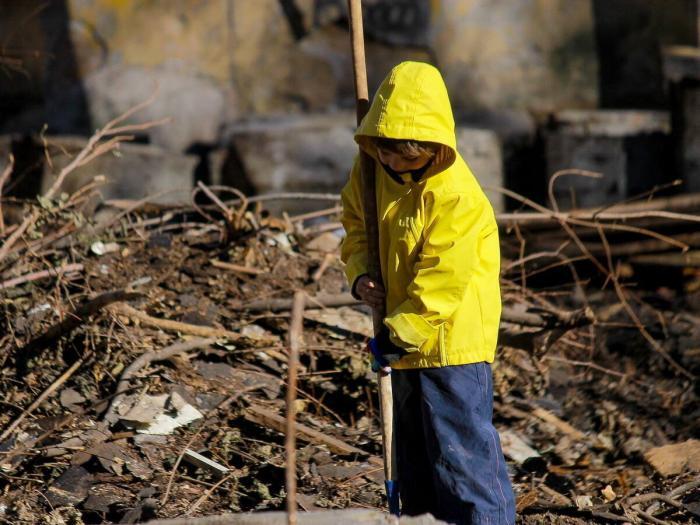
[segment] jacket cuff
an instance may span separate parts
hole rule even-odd
[[[417,313],[407,312],[410,302],[406,301],[399,306],[393,313],[384,320],[384,323],[391,331],[390,337],[395,343],[410,352],[419,351],[436,340],[438,336],[438,329],[434,327],[421,316]]]

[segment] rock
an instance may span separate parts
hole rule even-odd
[[[528,459],[534,457],[540,457],[540,454],[527,443],[520,435],[509,429],[504,431],[499,432],[503,453],[518,464],[522,464]]]
[[[336,251],[340,245],[341,239],[339,236],[332,232],[326,232],[310,240],[305,246],[307,250],[325,253],[332,253]]]
[[[60,402],[63,407],[67,408],[73,412],[81,409],[77,406],[86,401],[86,400],[80,393],[75,390],[71,388],[66,388],[61,391],[60,396]]]
[[[288,21],[284,15],[278,0],[259,0],[238,5],[234,9],[236,14],[231,18],[229,52],[231,67],[235,73],[232,78],[237,91],[242,112],[257,114],[277,114],[294,110],[318,111],[332,106],[336,95],[336,82],[332,66],[320,56],[306,50],[296,42]]]
[[[113,442],[103,442],[85,451],[94,456],[99,462],[106,471],[111,472],[120,477],[123,473],[124,467],[129,458],[122,450],[120,446]]]
[[[340,307],[333,309],[329,308],[318,310],[306,310],[304,313],[304,318],[329,326],[331,328],[338,330],[341,334],[346,333],[356,334],[365,337],[373,337],[373,331],[371,316],[356,310],[351,307]]]
[[[470,128],[458,126],[456,130],[457,146],[459,152],[471,169],[482,187],[505,187],[503,167],[503,158],[500,141],[496,133],[490,130]],[[499,212],[504,210],[504,198],[502,194],[492,189],[484,189],[495,211]]]
[[[668,93],[664,88],[661,55],[662,48],[668,45],[698,45],[698,11],[695,3],[671,2],[664,0],[622,0],[615,2],[604,0],[592,0],[592,11],[595,22],[595,35],[598,49],[600,97],[600,106],[610,108],[662,108],[668,105]],[[640,30],[640,23],[643,19],[644,30]]]
[[[163,203],[174,203],[188,201],[194,178],[194,172],[197,161],[195,157],[167,152],[155,146],[127,143],[119,145],[118,155],[110,154],[99,156],[88,164],[75,170],[67,177],[63,188],[65,192],[71,193],[92,180],[97,174],[103,174],[107,180],[107,184],[101,187],[100,191],[104,199],[141,199],[147,196],[153,196],[152,201]],[[42,194],[49,188],[54,179],[53,174],[69,163],[74,155],[84,147],[86,140],[78,137],[49,137],[49,151],[54,167],[45,166],[41,189]]]
[[[177,392],[173,391],[170,395],[164,394],[157,396],[140,396],[136,403],[124,414],[120,416],[120,420],[136,428],[136,432],[142,434],[169,435],[177,428],[188,424],[203,417],[202,413],[189,403]],[[126,405],[126,399],[120,407]]]
[[[357,146],[354,141],[355,117],[351,112],[340,112],[331,114],[281,118],[273,120],[257,119],[240,122],[228,127],[226,135],[238,153],[247,179],[257,192],[262,194],[276,192],[289,191],[337,192],[345,183],[357,152]],[[308,203],[285,202],[266,205],[273,213],[281,206],[290,213],[308,209]],[[319,205],[327,207],[327,202]]]
[[[120,419],[134,423],[150,424],[156,419],[157,415],[163,412],[168,398],[167,393],[155,396],[142,396],[137,399],[135,403]]]
[[[661,475],[666,477],[680,474],[685,471],[696,472],[700,472],[700,440],[692,439],[684,442],[653,448],[647,451],[644,455],[647,462]]]
[[[79,466],[74,466],[65,471],[46,491],[46,496],[49,502],[53,507],[77,505],[87,498],[89,489],[92,483],[92,475],[86,470]]]

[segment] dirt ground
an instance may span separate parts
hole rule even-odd
[[[228,230],[186,208],[172,210],[135,208],[103,231],[71,227],[56,239],[49,236],[74,220],[59,209],[47,210],[31,241],[2,262],[0,328],[2,389],[0,423],[0,521],[7,523],[134,523],[154,518],[280,509],[285,505],[284,399],[286,390],[290,307],[268,301],[290,298],[296,289],[308,293],[299,370],[298,423],[311,430],[298,436],[298,506],[304,510],[356,507],[385,508],[376,383],[363,347],[372,326],[366,308],[351,304],[318,308],[319,301],[348,296],[332,222],[272,218],[253,211]],[[520,524],[700,523],[699,391],[694,375],[700,373],[700,276],[692,272],[647,284],[635,273],[625,280],[627,307],[610,280],[601,279],[589,265],[579,268],[578,283],[558,275],[524,284],[520,269],[508,270],[510,261],[504,257],[502,337],[494,367],[495,415],[515,486]],[[9,280],[70,264],[77,269],[8,286]],[[589,311],[572,324],[562,325],[562,312]],[[185,341],[190,349],[165,356],[161,352]],[[544,323],[517,320],[525,313],[544,317]],[[503,230],[504,247],[513,238]]]

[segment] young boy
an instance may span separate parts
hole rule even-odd
[[[379,228],[380,258],[383,283],[375,283],[367,275],[367,253],[359,162],[355,162],[348,185],[343,190],[343,223],[347,234],[342,247],[342,257],[353,294],[371,305],[386,304],[384,329],[369,343],[376,363],[392,368],[397,468],[403,515],[415,515],[429,512],[448,523],[482,525],[511,525],[515,523],[514,498],[497,432],[492,424],[492,380],[490,364],[494,359],[500,314],[499,266],[500,262],[498,234],[493,210],[466,163],[456,150],[455,126],[446,87],[438,70],[425,63],[405,62],[395,67],[382,83],[354,138],[362,149],[374,159]]]

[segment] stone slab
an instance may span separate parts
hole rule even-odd
[[[317,192],[338,192],[345,183],[358,150],[353,138],[355,127],[355,118],[353,112],[339,112],[327,114],[269,119],[256,119],[238,123],[227,128],[226,135],[238,154],[247,182],[260,194],[290,191]],[[285,210],[292,212],[297,211],[294,207],[297,203],[284,203]],[[269,208],[277,212],[273,203]],[[305,210],[308,203],[302,203]]]
[[[188,202],[194,182],[194,170],[198,161],[197,157],[165,151],[158,147],[148,145],[129,143],[122,143],[116,153],[110,153],[98,157],[86,165],[77,169],[68,176],[62,190],[70,194],[99,175],[104,175],[108,183],[100,189],[103,199],[140,199],[153,195],[152,202],[167,203],[177,203]],[[86,145],[86,139],[80,137],[63,136],[59,137],[48,137],[49,149],[53,164],[53,169],[45,164],[41,185],[41,193],[45,192],[52,183],[54,176]]]
[[[602,179],[573,175],[566,175],[558,179],[554,187],[554,193],[559,205],[563,209],[574,207],[593,207],[618,201],[633,196],[674,179],[676,175],[671,135],[669,114],[664,111],[564,111],[555,115],[545,133],[545,147],[548,177],[561,170],[572,169],[584,170],[602,174]]]
[[[502,194],[490,188],[505,187],[504,177],[503,154],[500,139],[494,131],[458,126],[456,131],[457,147],[459,152],[469,166],[487,195],[495,211],[499,212],[504,211],[504,198]]]

